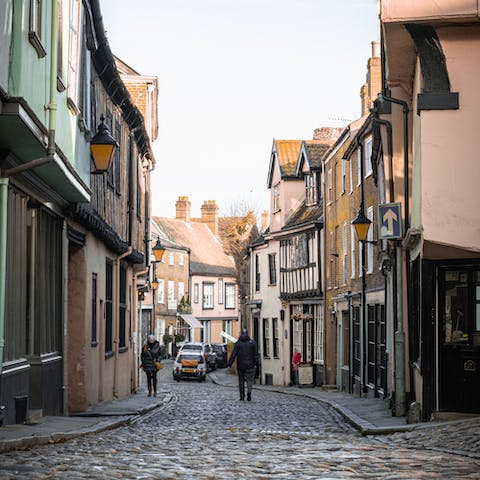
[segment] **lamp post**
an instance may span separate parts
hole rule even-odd
[[[153,272],[153,280],[151,281],[152,291],[153,289],[152,296],[152,315],[153,317],[151,325],[151,333],[153,333],[156,321],[155,302],[155,293],[157,290],[159,285],[159,281],[156,274],[156,264],[162,261],[165,251],[165,247],[161,243],[160,238],[157,238],[156,244],[151,248],[155,258],[155,262],[153,262],[154,267]]]
[[[109,170],[116,150],[119,145],[117,141],[112,136],[107,126],[104,122],[105,118],[102,113],[100,119],[101,123],[97,126],[97,132],[92,139],[90,143],[90,150],[95,166],[96,171],[91,173],[101,174]]]
[[[150,326],[150,334],[154,334],[155,328],[156,319],[155,316],[156,316],[155,309],[155,292],[157,291],[159,283],[158,279],[156,276],[155,270],[154,272],[154,277],[152,281],[151,280],[152,294],[152,320]]]
[[[360,241],[362,246],[361,250],[362,266],[362,293],[361,298],[362,305],[363,345],[362,362],[363,366],[362,371],[362,389],[360,393],[360,397],[362,390],[365,395],[368,391],[366,383],[367,357],[367,316],[366,293],[366,257],[365,253],[366,249],[366,243],[376,243],[368,241],[367,238],[368,232],[372,221],[366,217],[364,213],[364,205],[362,201],[357,217],[352,221],[359,241]]]

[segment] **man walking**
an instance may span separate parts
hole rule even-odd
[[[259,359],[258,354],[257,345],[255,341],[249,337],[247,329],[243,329],[241,334],[238,340],[235,344],[233,351],[228,362],[228,366],[231,367],[236,358],[237,362],[237,368],[239,383],[240,400],[243,401],[245,398],[245,381],[247,385],[247,401],[251,401],[251,394],[255,375],[256,367]]]

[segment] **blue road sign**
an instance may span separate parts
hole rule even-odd
[[[389,203],[387,204],[378,204],[378,214],[379,236],[382,239],[397,239],[402,238],[402,228],[401,203]]]

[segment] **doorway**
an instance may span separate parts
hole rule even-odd
[[[438,331],[439,359],[439,410],[450,411],[470,413],[480,413],[480,267],[449,267],[439,269],[439,327]]]

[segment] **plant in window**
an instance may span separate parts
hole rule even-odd
[[[172,342],[173,340],[173,336],[167,333],[165,335],[164,333],[163,340],[164,344],[167,344]]]
[[[188,298],[186,300],[184,296],[183,295],[178,306],[177,311],[180,313],[192,313],[192,308],[190,302]]]
[[[185,339],[185,335],[181,334],[182,333],[178,333],[176,334],[175,335],[175,341],[176,343],[183,342]]]

